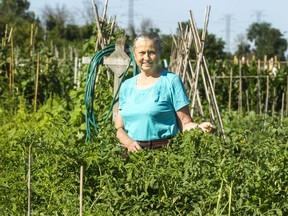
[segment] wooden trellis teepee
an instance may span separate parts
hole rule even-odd
[[[174,48],[171,53],[171,62],[169,70],[173,71],[180,76],[185,85],[188,86],[188,94],[191,100],[191,115],[193,119],[195,111],[195,105],[197,102],[198,111],[201,116],[204,117],[204,114],[199,93],[198,84],[200,74],[202,79],[209,111],[210,117],[210,121],[219,126],[221,135],[225,138],[224,129],[212,83],[206,60],[204,55],[205,39],[208,25],[210,10],[210,6],[207,6],[205,14],[205,18],[203,30],[200,38],[196,24],[191,11],[190,12],[190,20],[189,25],[187,25],[184,32],[182,25],[179,23],[179,34],[177,39],[173,37],[174,44]],[[190,52],[193,45],[197,56],[196,63],[194,68],[192,62],[196,61],[190,58]]]

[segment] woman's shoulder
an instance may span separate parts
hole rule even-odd
[[[136,81],[135,81],[137,76],[138,75],[130,77],[126,79],[125,79],[122,85],[128,86],[133,85],[134,85]]]
[[[163,77],[168,80],[171,81],[175,80],[176,79],[180,79],[178,75],[173,72],[169,71],[164,69],[162,73]]]

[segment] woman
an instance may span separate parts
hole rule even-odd
[[[175,136],[180,129],[181,132],[199,127],[205,132],[209,132],[212,128],[211,123],[207,122],[199,124],[193,122],[189,110],[188,106],[190,102],[188,98],[182,82],[178,76],[171,72],[161,69],[160,64],[160,53],[161,49],[160,40],[157,36],[150,34],[140,34],[134,41],[133,53],[137,64],[141,71],[138,75],[126,80],[121,86],[119,98],[119,110],[115,122],[115,126],[117,130],[116,135],[123,146],[130,152],[136,152],[143,148],[160,148],[168,143],[168,139]]]

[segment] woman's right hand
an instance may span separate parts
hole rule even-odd
[[[122,145],[126,148],[127,148],[128,152],[138,152],[141,148],[141,147],[138,143],[138,142],[133,140],[132,142],[125,144]]]

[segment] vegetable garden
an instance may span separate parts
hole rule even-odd
[[[212,62],[207,61],[226,136],[225,140],[220,134],[203,134],[196,130],[183,133],[174,138],[171,146],[159,151],[143,151],[125,156],[116,138],[111,112],[105,121],[96,122],[97,131],[92,131],[90,139],[86,141],[85,112],[85,105],[84,101],[87,65],[75,60],[77,56],[73,53],[59,57],[52,47],[36,47],[25,62],[17,58],[11,37],[3,38],[0,53],[1,68],[0,75],[0,91],[1,95],[0,108],[0,209],[1,215],[103,215],[270,215],[288,215],[288,170],[287,166],[288,156],[288,70],[287,63],[276,62],[278,72],[272,76],[267,62],[262,63],[256,60],[231,62],[227,60]],[[98,68],[93,107],[97,121],[103,119],[110,108],[114,93],[113,74],[109,68],[102,64]],[[99,38],[99,23],[97,32],[83,45],[83,56],[91,56],[110,44],[115,44],[117,38],[124,35],[123,30],[116,28],[113,23],[102,22],[102,32]],[[200,81],[198,88],[203,105],[204,115],[196,113],[194,117],[195,121],[206,120],[210,118],[204,92],[205,87]],[[190,61],[191,67],[186,71],[192,75],[196,62]],[[192,87],[187,80],[186,85],[188,93]]]

